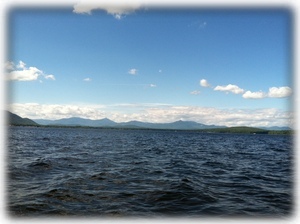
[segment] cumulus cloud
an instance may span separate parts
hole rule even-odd
[[[113,15],[116,19],[120,19],[126,15],[132,13],[140,8],[141,8],[141,4],[138,0],[129,1],[123,2],[125,1],[116,1],[108,3],[108,2],[104,3],[100,3],[96,1],[90,1],[81,1],[75,5],[74,6],[73,12],[75,13],[82,14],[91,14],[92,10],[104,10],[109,14]]]
[[[138,72],[138,70],[134,68],[131,69],[127,72],[132,75],[136,75]]]
[[[243,94],[243,98],[250,99],[260,99],[268,97],[271,98],[282,98],[290,96],[292,93],[292,89],[289,87],[286,86],[282,87],[273,87],[269,88],[269,92],[267,93],[266,93],[262,91],[255,92],[247,91]]]
[[[20,62],[16,65],[12,62],[6,62],[7,75],[7,79],[9,80],[16,81],[32,81],[36,80],[40,77],[45,77],[43,78],[48,79],[55,80],[55,79],[54,75],[48,75],[46,74],[41,70],[35,67],[31,67],[27,68],[25,63],[22,61],[18,61]]]
[[[246,91],[236,85],[231,84],[227,84],[229,85],[223,86],[219,85],[214,88],[215,91],[218,91],[231,92],[235,94],[243,94],[242,97],[246,99],[260,99],[269,97],[270,98],[282,98],[290,96],[292,94],[292,90],[291,88],[287,86],[279,87],[270,87],[268,92],[267,93],[262,91],[262,90],[255,92],[253,92],[249,90]],[[201,79],[200,81],[200,85],[204,87],[209,87],[211,86],[206,79]],[[196,94],[196,92],[191,92],[191,94]]]
[[[83,81],[88,82],[92,81],[92,79],[90,78],[86,78],[84,79],[83,80]]]
[[[290,96],[292,93],[292,89],[289,87],[286,86],[282,87],[273,87],[269,88],[268,96],[272,98],[281,98]]]
[[[264,98],[266,97],[266,93],[265,93],[261,91],[256,92],[246,91],[242,96],[243,98],[248,99],[259,99]]]
[[[228,84],[230,85],[224,86],[219,86],[219,85],[214,88],[215,91],[220,91],[231,92],[235,94],[240,94],[244,92],[245,91],[236,85]]]
[[[201,79],[200,81],[200,85],[203,87],[209,87],[210,85],[206,79]]]
[[[9,109],[13,112],[23,117],[27,117],[33,119],[58,119],[72,117],[80,117],[92,119],[101,119],[106,117],[117,122],[124,122],[132,120],[136,120],[146,122],[153,122],[160,123],[173,122],[181,119],[193,121],[209,125],[242,126],[292,126],[293,123],[292,118],[292,112],[271,108],[267,109],[221,109],[209,107],[187,106],[176,106],[165,104],[126,104],[104,105],[56,105],[58,104],[49,105],[33,103],[28,103],[26,104],[13,104],[9,105]]]
[[[152,88],[154,88],[158,86],[155,84],[152,84],[148,85]]]
[[[22,81],[30,81],[37,80],[40,75],[41,75],[41,71],[35,67],[30,67],[27,69],[13,71],[9,73],[9,80]]]

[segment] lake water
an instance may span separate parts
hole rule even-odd
[[[281,135],[213,134],[184,131],[130,130],[74,128],[54,128],[10,127],[7,133],[8,137],[7,146],[7,210],[11,217],[38,216],[125,217],[171,217],[175,216],[190,217],[286,217],[293,213],[293,137]]]

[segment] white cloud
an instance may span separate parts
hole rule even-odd
[[[139,1],[135,0],[130,0],[132,1],[125,1],[127,2],[121,1],[116,1],[108,3],[100,3],[93,1],[81,1],[75,5],[74,6],[73,12],[75,13],[84,14],[91,14],[92,9],[93,10],[104,10],[109,14],[113,15],[116,19],[120,19],[126,15],[127,15],[141,8],[141,4]]]
[[[134,68],[132,69],[131,69],[127,72],[132,75],[136,75],[138,72],[138,70]]]
[[[216,91],[220,91],[231,92],[235,94],[240,94],[244,92],[244,90],[240,88],[236,85],[228,84],[230,85],[224,86],[217,86],[213,89]]]
[[[289,87],[286,86],[282,87],[273,87],[269,88],[268,96],[272,98],[281,98],[290,96],[292,93],[292,89]]]
[[[24,69],[25,69],[26,64],[22,61],[19,61],[19,65],[18,63],[17,68]]]
[[[273,87],[269,88],[269,92],[267,93],[265,93],[262,91],[255,92],[247,91],[243,94],[243,98],[250,99],[260,99],[268,97],[271,98],[281,98],[290,96],[292,93],[292,89],[289,87],[286,86],[282,87]]]
[[[226,93],[231,92],[235,94],[243,94],[242,97],[246,99],[260,99],[268,97],[271,98],[282,98],[290,96],[292,94],[292,90],[291,88],[287,86],[279,87],[273,87],[269,88],[269,92],[267,93],[264,92],[260,90],[260,91],[255,92],[249,91],[249,90],[245,92],[245,90],[241,88],[236,85],[230,84],[226,85],[228,86],[221,86],[219,85],[214,88],[215,91],[225,91]],[[210,85],[205,78],[200,80],[200,85],[204,87],[210,87]],[[197,94],[194,90],[191,94]]]
[[[28,103],[26,104],[14,104],[8,105],[11,111],[23,117],[27,117],[33,119],[58,119],[70,117],[80,117],[92,119],[101,119],[106,117],[117,122],[123,122],[133,120],[137,120],[145,122],[173,122],[181,119],[199,122],[209,125],[242,126],[292,126],[293,123],[292,112],[272,108],[266,109],[221,109],[208,107],[186,106],[174,106],[166,104],[126,104],[104,105],[49,105],[33,103]]]
[[[201,79],[200,81],[200,85],[203,87],[209,87],[210,85],[206,79]]]
[[[16,103],[9,106],[10,110],[16,113],[22,117],[27,117],[33,119],[48,119],[52,120],[57,119],[73,117],[79,117],[93,119],[103,118],[104,114],[102,110],[103,106],[99,105],[68,105],[50,104],[46,104],[30,103],[20,104]]]
[[[55,79],[54,75],[46,75],[44,76],[46,80],[47,79],[55,80]]]
[[[22,70],[15,70],[9,73],[8,76],[9,80],[24,81],[30,81],[37,80],[38,78],[42,73],[43,72],[35,67],[29,67],[31,68],[26,68]]]
[[[200,93],[201,92],[197,90],[193,90],[195,91],[190,92],[190,94],[195,95],[199,95]]]
[[[243,98],[248,99],[258,99],[265,98],[267,96],[266,93],[265,93],[261,91],[256,92],[246,91],[242,96]]]
[[[155,84],[152,84],[148,85],[152,88],[154,88],[158,86]]]
[[[86,78],[82,80],[88,82],[89,82],[93,80],[90,78]]]
[[[8,80],[17,81],[32,81],[36,80],[40,77],[45,77],[43,78],[48,79],[55,80],[55,79],[54,75],[48,75],[46,74],[41,70],[35,67],[31,67],[27,68],[25,63],[23,61],[19,61],[19,64],[15,66],[13,62],[6,62],[6,67],[9,71],[7,74],[7,78]]]

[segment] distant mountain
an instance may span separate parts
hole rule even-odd
[[[71,118],[67,118],[56,120],[51,120],[39,119],[33,120],[36,122],[42,125],[52,125],[71,126],[81,126],[100,127],[111,127],[116,125],[117,123],[106,118],[98,120],[94,120],[81,118],[77,117],[73,117]]]
[[[166,125],[168,129],[180,129],[184,130],[193,129],[199,129],[216,128],[225,128],[226,126],[207,125],[200,123],[199,123],[192,121],[184,121],[180,120],[178,121],[177,121],[167,124]]]
[[[170,123],[153,123],[136,121],[122,122],[118,123],[106,118],[98,120],[94,120],[81,118],[77,117],[73,117],[71,118],[67,118],[56,120],[49,120],[39,119],[33,120],[37,123],[43,125],[49,125],[72,126],[81,126],[100,127],[104,127],[127,128],[136,128],[159,129],[165,129],[190,130],[194,129],[196,130],[200,129],[215,128],[224,128],[227,126],[206,125],[199,123],[191,121],[183,121],[181,120]]]
[[[20,125],[33,126],[44,125],[67,126],[75,126],[98,127],[123,128],[138,129],[158,129],[181,130],[202,130],[205,132],[228,133],[240,133],[275,134],[287,134],[292,133],[292,129],[288,127],[280,127],[276,126],[270,127],[232,127],[212,125],[207,125],[199,123],[192,121],[183,121],[181,120],[169,123],[153,123],[136,121],[122,122],[118,123],[106,118],[95,120],[88,119],[77,117],[66,118],[57,120],[53,120],[39,119],[31,120],[27,118],[23,118],[17,115],[7,111],[8,124],[13,125]]]
[[[53,121],[54,123],[54,120],[40,119],[33,119],[33,121],[41,125],[50,125]]]
[[[38,126],[38,124],[32,120],[31,120],[27,118],[23,118],[15,114],[8,111],[7,112],[7,117],[8,123],[9,125],[26,126]]]

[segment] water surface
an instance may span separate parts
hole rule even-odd
[[[231,216],[254,217],[280,217],[290,215],[293,209],[293,164],[292,136],[278,135],[218,134],[201,133],[189,131],[93,129],[83,128],[54,128],[10,127],[8,132],[7,165],[7,210],[11,216],[57,216],[144,217],[162,217],[167,216],[198,217],[209,216],[216,217]]]

